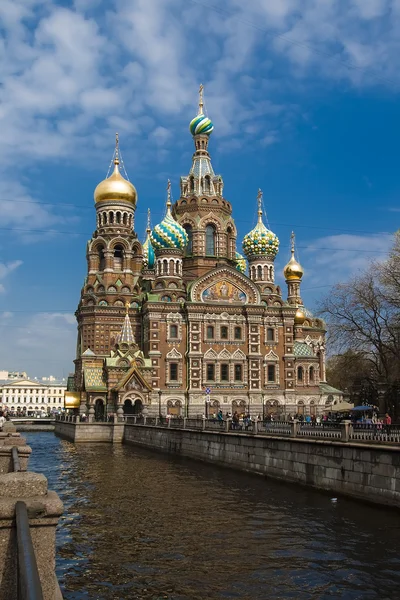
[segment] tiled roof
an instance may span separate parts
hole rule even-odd
[[[88,367],[84,369],[84,375],[85,387],[86,391],[107,391],[106,383],[103,377],[103,368]]]
[[[320,387],[320,391],[323,393],[334,394],[343,394],[343,391],[333,387],[326,383],[321,383],[319,387]]]
[[[296,357],[315,357],[315,355],[312,349],[308,344],[301,342],[294,342],[294,347],[293,352]]]

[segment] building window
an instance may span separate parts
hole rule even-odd
[[[268,328],[267,331],[267,341],[273,341],[275,340],[274,329],[272,328]]]
[[[176,363],[170,363],[169,368],[170,381],[178,381],[178,364]]]
[[[303,382],[304,376],[303,366],[299,366],[297,370],[297,378],[299,382]]]
[[[238,364],[234,366],[234,371],[235,381],[242,381],[242,365]]]
[[[172,301],[170,296],[165,295],[163,296],[162,296],[161,300],[164,302],[170,302]]]
[[[207,340],[208,339],[214,339],[214,327],[212,326],[207,326],[206,333]]]
[[[242,328],[240,327],[235,327],[234,332],[234,336],[235,340],[241,340],[242,338]]]
[[[314,367],[311,366],[309,372],[309,380],[310,382],[314,382],[315,375],[314,374]]]
[[[221,364],[221,381],[229,381],[229,365],[227,364]]]
[[[193,235],[192,226],[188,224],[187,224],[183,225],[188,237],[188,242],[185,249],[185,254],[188,255],[192,255],[193,251]]]
[[[169,329],[170,337],[173,338],[177,338],[178,336],[178,326],[176,325],[170,325],[170,331]]]
[[[206,228],[206,255],[211,256],[209,255],[213,256],[216,254],[215,249],[215,242],[216,234],[215,227],[212,225],[207,225]]]
[[[207,377],[207,381],[214,381],[215,379],[215,365],[213,364],[207,364],[206,369]]]
[[[225,340],[228,339],[228,327],[224,326],[222,326],[220,330],[221,338],[221,339]]]
[[[276,374],[276,369],[275,365],[268,365],[267,370],[267,378],[268,382],[275,382]]]

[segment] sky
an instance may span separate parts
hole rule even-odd
[[[224,176],[224,196],[232,203],[240,250],[242,237],[256,224],[257,192],[261,187],[269,225],[282,242],[276,263],[277,281],[286,289],[281,272],[290,255],[290,232],[295,230],[298,256],[305,270],[302,288],[304,302],[312,311],[334,283],[345,280],[388,252],[400,217],[398,165],[400,128],[400,0],[147,0],[0,0],[0,370],[25,370],[29,375],[66,377],[73,367],[76,343],[75,311],[86,272],[86,243],[95,229],[94,188],[107,175],[118,130],[125,167],[138,192],[135,229],[143,240],[147,208],[151,208],[153,226],[164,217],[166,180],[171,178],[174,198],[179,198],[179,177],[189,171],[194,146],[187,125],[197,111],[199,83],[204,83],[207,113],[215,125],[209,147],[215,172]]]

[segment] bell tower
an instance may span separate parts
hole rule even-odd
[[[104,355],[109,352],[124,320],[126,302],[134,309],[136,298],[140,295],[136,285],[141,271],[143,258],[141,245],[134,230],[134,217],[137,199],[136,189],[128,179],[124,168],[119,146],[119,137],[116,133],[116,142],[111,165],[113,169],[113,173],[97,185],[94,194],[97,227],[87,245],[87,260],[88,270],[82,290],[80,302],[76,313],[78,325],[77,361],[83,353],[88,350],[96,355]],[[122,167],[126,177],[121,174],[120,167]]]
[[[183,271],[185,278],[189,280],[197,278],[216,266],[229,264],[235,268],[237,264],[236,249],[237,232],[232,216],[232,206],[223,196],[224,183],[221,175],[215,175],[208,150],[209,139],[214,127],[212,122],[205,113],[204,104],[204,86],[200,85],[198,114],[190,123],[189,128],[193,138],[195,149],[192,159],[192,166],[188,175],[180,178],[180,198],[173,207],[172,214],[178,222],[186,231],[188,240],[183,261]]]

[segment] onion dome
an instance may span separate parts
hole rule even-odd
[[[201,83],[199,91],[199,109],[198,114],[190,123],[189,127],[190,131],[193,136],[200,134],[210,135],[212,132],[214,127],[212,121],[205,115],[203,111],[204,105],[204,99],[203,95],[204,87]]]
[[[143,267],[146,269],[154,269],[155,257],[154,248],[153,248],[150,237],[151,232],[150,223],[150,209],[148,209],[148,220],[146,232],[146,239],[142,247],[143,253]]]
[[[188,235],[184,228],[172,217],[171,210],[171,186],[168,180],[168,185],[167,212],[165,217],[161,223],[155,226],[150,235],[150,240],[154,250],[171,249],[176,249],[183,250],[188,242]]]
[[[295,246],[294,242],[295,238],[294,234],[292,231],[291,242],[291,257],[289,261],[283,270],[284,276],[286,280],[301,280],[304,274],[304,271],[302,267],[299,262],[295,258]]]
[[[296,325],[302,325],[304,322],[306,318],[306,315],[303,309],[305,308],[301,306],[299,308],[298,306],[295,316],[294,321]]]
[[[279,240],[277,236],[265,226],[262,220],[262,208],[261,210],[262,193],[259,189],[258,198],[258,221],[256,227],[244,237],[242,244],[243,250],[246,255],[249,259],[262,256],[267,258],[274,259],[278,253],[279,247]]]
[[[117,135],[114,162],[114,170],[111,176],[99,183],[96,188],[94,194],[94,200],[96,205],[111,201],[123,201],[128,202],[135,206],[137,201],[137,193],[135,187],[126,179],[122,176],[119,170],[119,168],[118,133]]]
[[[236,264],[236,268],[239,272],[244,273],[246,272],[246,267],[247,267],[245,258],[238,252],[236,252],[235,256]]]

